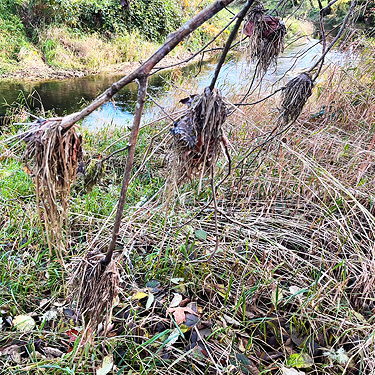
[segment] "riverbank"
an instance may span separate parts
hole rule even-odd
[[[19,82],[28,83],[48,81],[59,80],[63,80],[71,78],[79,78],[87,76],[100,74],[117,75],[121,74],[125,76],[140,66],[140,61],[132,61],[103,66],[96,69],[83,69],[85,70],[69,69],[53,68],[45,63],[39,58],[36,55],[35,58],[30,58],[27,64],[19,67],[20,68],[10,72],[1,74],[0,77],[0,82]],[[200,60],[200,56],[193,56],[193,53],[185,52],[181,52],[172,56],[165,57],[156,67],[165,67],[177,64],[181,67]],[[205,56],[205,60],[211,58],[212,54],[208,53]]]

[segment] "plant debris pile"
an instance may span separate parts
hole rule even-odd
[[[285,123],[296,120],[300,114],[309,97],[312,95],[313,83],[311,77],[308,73],[304,72],[297,77],[293,79],[287,83],[282,95],[281,112],[283,119]]]
[[[221,94],[217,89],[206,88],[203,94],[195,96],[192,100],[188,102],[188,108],[184,114],[175,122],[171,130],[174,140],[173,145],[173,149],[176,156],[173,160],[177,160],[177,174],[180,181],[186,177],[190,177],[193,171],[201,171],[202,175],[206,172],[209,167],[215,163],[218,154],[220,143],[223,139],[223,135],[222,126],[226,120],[227,112],[227,107]]]
[[[62,237],[63,224],[67,214],[67,205],[71,186],[76,177],[78,163],[82,156],[82,137],[77,132],[75,126],[65,131],[61,126],[61,117],[47,120],[34,122],[26,134],[22,139],[27,142],[25,157],[26,162],[31,161],[30,167],[33,172],[36,188],[37,197],[42,202],[44,209],[44,221],[48,231],[52,237],[49,242],[50,252],[51,250],[51,243],[56,243],[58,247],[58,251],[61,261],[64,247]]]
[[[278,56],[284,49],[284,38],[286,34],[286,28],[284,22],[279,18],[265,14],[265,10],[262,4],[259,4],[252,9],[249,13],[248,20],[243,30],[245,35],[249,36],[250,57],[253,62],[257,63],[259,68],[257,70],[258,74],[266,72],[271,64],[276,62]]]
[[[91,251],[83,259],[79,261],[77,268],[73,267],[76,271],[71,278],[71,284],[74,296],[79,296],[79,310],[81,315],[87,322],[90,327],[96,329],[100,323],[109,322],[111,317],[113,302],[118,293],[119,275],[117,261],[113,259],[107,266],[100,261],[104,258],[104,255],[95,251]]]

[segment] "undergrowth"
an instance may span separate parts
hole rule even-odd
[[[56,2],[6,0],[1,6],[0,19],[0,78],[35,79],[44,79],[55,76],[53,71],[67,74],[73,72],[95,73],[99,71],[111,71],[123,63],[145,60],[165,40],[168,35],[206,6],[208,2],[176,2],[168,0],[158,0],[151,3],[144,0],[131,0],[129,9],[122,8],[121,2],[82,0],[72,2],[63,0]],[[171,55],[182,57],[198,49],[216,35],[232,16],[227,10],[206,23],[176,48]],[[222,46],[226,33],[214,42],[213,47]],[[235,5],[232,10],[236,11]]]
[[[67,232],[68,246],[64,276],[56,259],[50,259],[37,213],[34,190],[29,172],[12,150],[2,150],[0,169],[1,208],[0,360],[6,373],[80,374],[94,373],[105,358],[109,359],[116,374],[177,374],[192,373],[281,374],[295,367],[300,374],[372,374],[375,370],[374,329],[374,240],[375,229],[374,206],[374,125],[375,121],[374,68],[370,50],[364,50],[356,63],[344,68],[328,67],[299,119],[287,132],[273,138],[259,153],[255,147],[264,141],[274,126],[275,107],[280,105],[278,97],[250,107],[241,107],[228,119],[225,131],[232,148],[233,173],[217,190],[220,246],[212,261],[205,262],[215,247],[215,209],[209,203],[212,193],[209,179],[187,181],[177,189],[173,187],[169,165],[170,137],[164,121],[142,129],[137,147],[133,181],[130,185],[117,251],[121,274],[121,286],[111,325],[88,341],[81,341],[82,320],[74,295],[66,295],[66,277],[75,260],[90,249],[104,250],[108,244],[126,156],[127,127],[104,130],[98,133],[83,132],[86,151],[85,163],[122,150],[107,161],[104,176],[89,194],[84,191],[81,176],[72,191]],[[24,332],[17,330],[11,319],[25,314],[34,318],[35,327]],[[225,175],[229,164],[223,155],[217,166],[217,184]],[[178,325],[172,307],[183,309],[184,323]],[[237,94],[229,99],[236,103],[240,98]]]

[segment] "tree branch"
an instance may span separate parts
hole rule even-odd
[[[182,26],[175,32],[170,34],[164,44],[144,63],[138,68],[112,85],[85,108],[79,112],[66,116],[62,121],[61,126],[65,131],[74,125],[78,121],[84,118],[110,99],[125,86],[136,79],[140,79],[144,76],[147,76],[154,67],[158,63],[186,37],[204,23],[235,0],[216,0],[215,2],[203,10]]]
[[[136,143],[138,137],[140,124],[143,110],[147,91],[147,78],[146,76],[139,79],[139,86],[137,103],[129,143],[129,149],[126,163],[125,172],[123,178],[122,186],[119,200],[115,220],[115,222],[112,233],[112,239],[107,251],[106,256],[102,263],[105,266],[110,263],[118,236],[122,217],[128,188],[134,159]]]
[[[212,91],[215,85],[220,72],[222,66],[224,62],[228,52],[240,26],[241,26],[242,20],[243,20],[252,4],[253,4],[254,0],[247,0],[246,4],[243,9],[239,12],[237,16],[237,20],[230,34],[226,43],[223,51],[220,57],[220,59],[216,67],[213,78],[209,87],[210,87],[211,92]]]

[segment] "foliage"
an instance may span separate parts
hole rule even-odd
[[[115,0],[30,0],[22,5],[22,19],[27,29],[31,30],[36,26],[40,27],[54,23],[63,24],[69,27],[91,32],[98,32],[117,33],[127,31],[137,30],[150,40],[158,41],[167,35],[179,25],[181,18],[179,9],[175,2],[171,0],[136,0],[132,1],[129,9],[123,8],[120,2]]]

